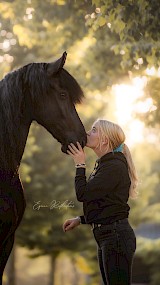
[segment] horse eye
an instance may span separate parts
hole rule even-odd
[[[61,93],[60,94],[61,98],[64,99],[67,97],[67,94],[63,92]]]

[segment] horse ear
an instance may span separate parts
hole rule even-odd
[[[50,75],[58,73],[63,67],[65,63],[67,55],[66,51],[65,51],[62,56],[62,57],[55,61],[55,62],[51,63],[50,62],[47,66],[47,73]]]

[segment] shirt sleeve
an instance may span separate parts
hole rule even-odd
[[[104,166],[98,169],[96,175],[87,182],[86,178],[85,169],[86,168],[77,168],[76,172],[75,181],[75,188],[77,199],[78,201],[82,202],[87,201],[91,201],[97,199],[103,198],[108,195],[106,194],[109,192],[114,190],[118,184],[120,180],[120,168],[114,165],[109,165],[111,166]]]
[[[81,221],[81,224],[86,224],[85,218],[84,215],[83,216],[79,216]]]

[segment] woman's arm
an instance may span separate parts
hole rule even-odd
[[[86,174],[85,167],[85,166],[78,167],[76,170],[75,183],[75,188],[76,192],[77,200],[81,202],[88,201],[92,201],[96,199],[104,198],[107,194],[107,193],[111,191],[116,187],[119,182],[120,176],[120,170],[119,166],[116,166],[112,164],[106,164],[108,165],[104,165],[98,169],[96,175],[91,179],[87,182],[85,172]],[[69,155],[74,159],[75,165],[80,164],[85,164],[85,154],[80,144],[77,141],[77,148],[73,143],[68,146],[69,150],[67,151]]]
[[[76,192],[77,200],[81,202],[88,201],[93,201],[93,200],[102,198],[106,197],[108,192],[113,191],[117,186],[119,182],[120,178],[120,168],[110,164],[110,165],[103,166],[99,169],[94,177],[87,182],[86,179],[85,173],[85,169],[79,168],[81,169],[77,169],[75,179],[75,188]]]
[[[65,232],[73,229],[79,225],[80,225],[81,222],[80,217],[76,217],[76,218],[69,219],[64,222],[63,227],[63,231]]]

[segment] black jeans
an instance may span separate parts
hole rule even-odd
[[[136,238],[134,232],[129,223],[127,218],[116,222],[110,225],[102,225],[93,229],[94,236],[96,241],[98,245],[98,260],[102,278],[104,285],[131,285],[132,265],[133,258],[136,248]]]

